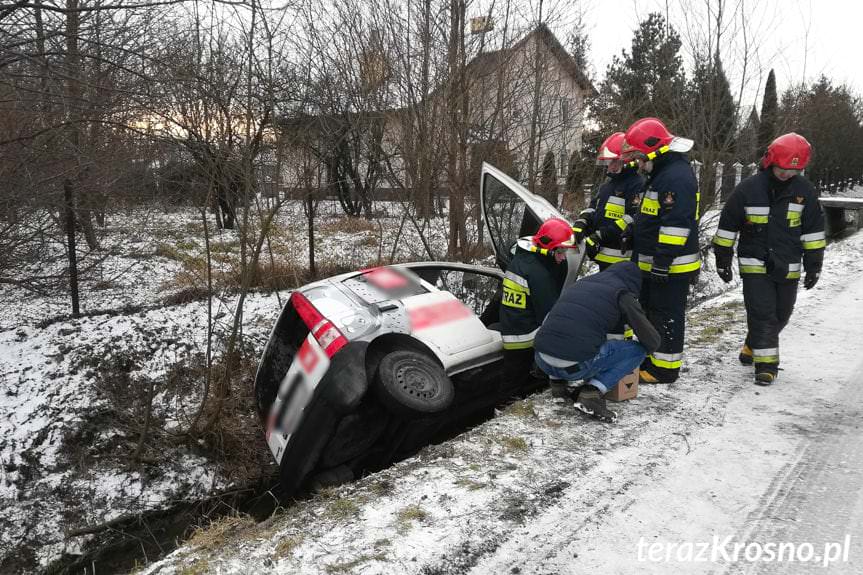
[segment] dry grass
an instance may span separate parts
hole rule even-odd
[[[524,438],[515,436],[503,436],[498,438],[498,442],[509,452],[526,452],[528,449],[528,444]]]
[[[396,517],[398,522],[403,525],[408,525],[416,521],[422,521],[428,518],[428,513],[423,508],[418,505],[410,505],[400,510],[399,510]]]
[[[204,528],[198,528],[187,543],[192,546],[208,550],[214,550],[224,545],[228,539],[235,537],[242,532],[255,526],[254,519],[246,515],[234,515],[222,517],[214,521]]]
[[[190,565],[182,568],[178,571],[178,575],[206,575],[212,572],[209,563],[206,559],[198,559]]]
[[[184,256],[173,245],[166,243],[159,243],[156,248],[154,255],[160,257],[177,261],[183,261]]]
[[[369,486],[371,493],[377,497],[387,496],[393,493],[394,487],[391,481],[385,480],[376,481]]]
[[[325,571],[330,574],[345,573],[353,572],[356,567],[369,561],[384,561],[388,558],[385,553],[377,553],[375,554],[364,554],[350,561],[339,563],[330,564],[325,566]]]
[[[280,541],[276,546],[273,554],[276,559],[282,559],[291,556],[294,550],[303,544],[304,538],[300,535],[288,537]]]
[[[359,512],[359,507],[355,501],[342,497],[336,499],[330,503],[325,512],[327,516],[337,520],[345,520],[356,516]]]
[[[475,491],[484,488],[488,484],[467,478],[459,478],[455,483],[459,486],[467,489],[471,491]]]
[[[321,223],[317,228],[320,233],[331,234],[338,232],[342,232],[354,234],[365,232],[378,232],[378,226],[374,221],[370,221],[360,217],[349,217],[345,216],[340,218]]]
[[[504,410],[505,413],[516,417],[534,419],[538,418],[535,408],[534,400],[521,400],[513,403]]]

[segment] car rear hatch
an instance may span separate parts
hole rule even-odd
[[[498,266],[505,271],[508,267],[512,258],[517,240],[521,237],[534,235],[544,221],[551,218],[566,218],[544,198],[531,192],[502,171],[487,163],[483,163],[480,186],[480,197],[484,222],[495,253]],[[574,281],[580,270],[584,257],[583,245],[576,249],[567,250],[567,274],[565,286]]]
[[[340,292],[331,286],[321,285],[302,292],[293,293],[278,322],[268,347],[281,346],[282,355],[277,364],[283,366],[289,359],[290,363],[275,390],[275,397],[259,397],[259,405],[270,405],[266,421],[267,440],[275,457],[278,462],[290,437],[303,420],[303,411],[315,393],[317,387],[329,369],[332,358],[350,342],[332,320],[322,312],[328,311],[340,317],[350,305],[338,304]],[[266,365],[266,353],[261,365]],[[260,395],[263,386],[258,385]]]

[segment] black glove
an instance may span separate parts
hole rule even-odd
[[[668,268],[654,263],[651,268],[650,274],[650,278],[656,283],[666,283],[668,279]]]
[[[820,272],[807,272],[803,284],[805,289],[808,290],[814,287],[817,283],[820,277]]]
[[[631,234],[627,233],[622,235],[620,239],[620,251],[625,252],[631,251],[632,243],[632,239]]]
[[[585,240],[585,247],[587,255],[592,259],[594,259],[598,253],[600,249],[601,236],[598,231],[586,237]]]
[[[588,222],[583,218],[579,218],[573,223],[572,228],[574,239],[577,244],[583,239],[585,234],[588,229]]]
[[[733,277],[731,258],[722,256],[718,253],[715,254],[716,271],[720,278],[726,283],[732,282]]]

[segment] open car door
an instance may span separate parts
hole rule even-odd
[[[515,251],[515,244],[520,237],[534,235],[545,220],[555,217],[565,219],[563,215],[544,198],[532,193],[512,178],[488,163],[483,163],[480,184],[480,198],[484,222],[495,253],[497,265],[503,270],[507,269]],[[567,250],[567,275],[564,286],[574,282],[580,271],[585,254],[583,243],[578,248]]]

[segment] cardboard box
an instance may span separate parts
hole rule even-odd
[[[604,396],[608,400],[618,402],[632,399],[637,397],[639,377],[639,370],[637,367],[633,372],[622,378],[616,387]]]

